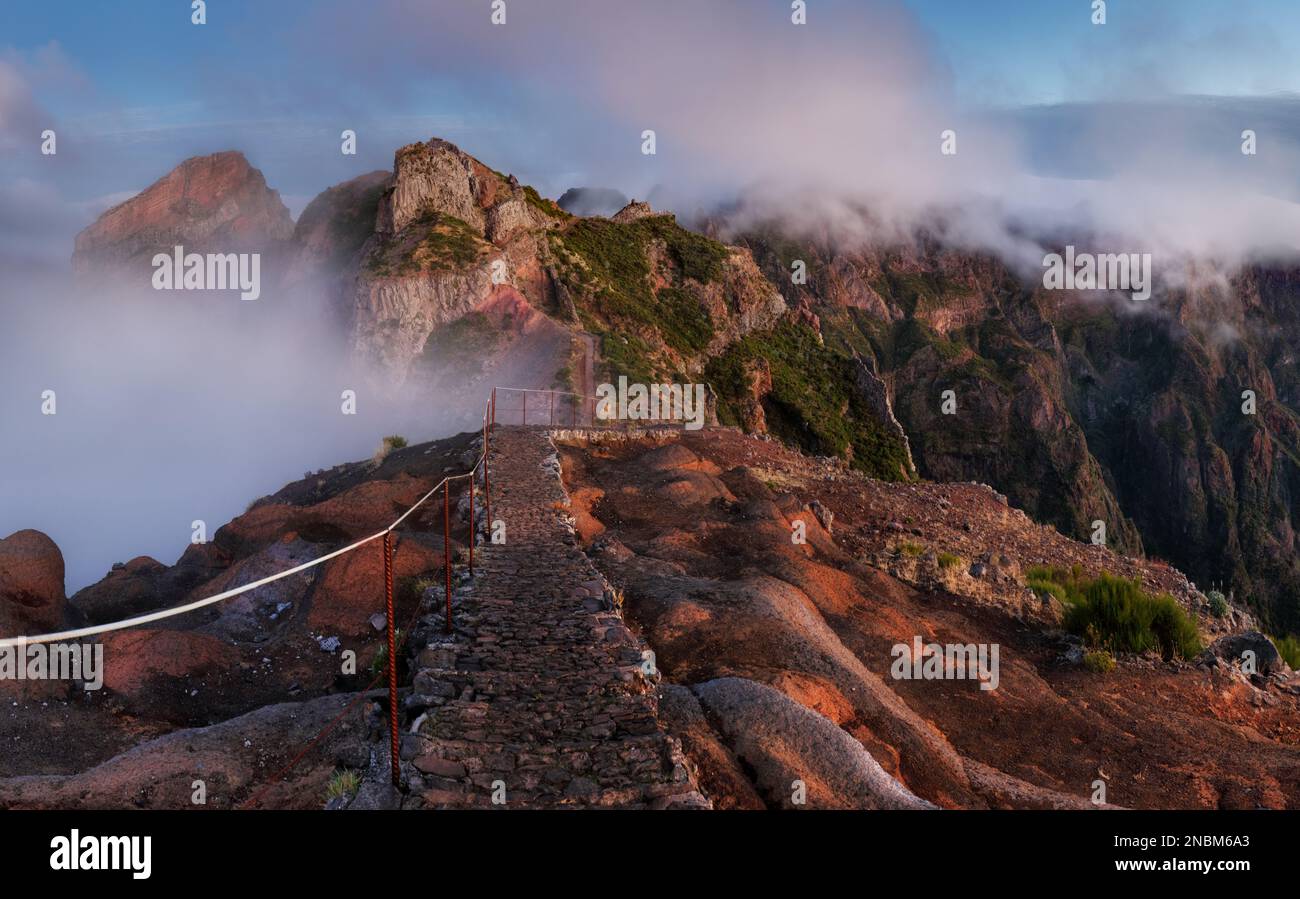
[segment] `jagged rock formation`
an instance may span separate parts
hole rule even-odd
[[[513,179],[500,175],[445,141],[434,140],[401,148],[396,154],[392,182],[381,193],[373,234],[365,244],[353,294],[351,342],[359,355],[372,360],[394,381],[405,379],[435,329],[460,319],[504,293],[519,293],[533,305],[543,306],[539,232],[553,226],[564,213],[527,191]]]
[[[106,272],[137,278],[141,286],[149,285],[150,262],[157,252],[171,253],[174,246],[183,245],[187,252],[258,252],[268,255],[278,254],[294,232],[293,220],[276,191],[269,188],[261,172],[251,166],[240,152],[229,151],[188,159],[139,194],[108,210],[77,236],[72,262],[75,273],[89,279]]]

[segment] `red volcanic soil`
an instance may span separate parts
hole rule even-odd
[[[1023,587],[1022,569],[1041,562],[1134,576],[1196,608],[1198,593],[1180,573],[1162,564],[1120,557],[1033,523],[984,485],[884,484],[727,428],[639,440],[604,434],[567,442],[561,453],[576,532],[606,578],[623,590],[625,614],[652,648],[669,687],[664,709],[678,708],[687,752],[700,770],[700,784],[718,806],[784,805],[780,791],[765,788],[726,719],[692,714],[690,696],[720,678],[742,678],[770,686],[855,737],[884,770],[921,798],[949,807],[1087,807],[1099,780],[1111,805],[1142,808],[1293,808],[1300,805],[1300,681],[1289,672],[1253,681],[1231,665],[1210,668],[1148,656],[1121,656],[1114,672],[1101,675],[1064,660],[1058,610]],[[891,647],[920,635],[925,642],[999,645],[1001,681],[993,691],[966,680],[899,680],[891,677]],[[807,544],[791,542],[794,520],[805,522]],[[787,759],[791,779],[816,760]],[[1205,643],[1224,624],[1200,618]],[[946,569],[936,562],[939,552],[961,557]],[[1231,620],[1243,628],[1250,618],[1239,610]]]
[[[189,792],[159,786],[169,771],[210,771],[211,806],[224,807],[247,800],[372,681],[371,663],[382,643],[384,597],[381,541],[371,542],[352,553],[216,605],[149,625],[103,634],[104,686],[96,691],[68,681],[0,682],[0,807],[122,806],[185,807]],[[17,564],[32,553],[0,553],[0,567],[9,561],[13,584],[42,586],[47,607],[57,599],[60,613],[39,629],[106,622],[213,595],[321,556],[384,528],[450,471],[460,471],[478,457],[475,434],[393,451],[380,463],[368,461],[322,470],[257,501],[202,545],[190,546],[174,567],[141,556],[72,597],[63,611],[61,557],[51,541],[40,556],[47,564]],[[322,807],[325,781],[338,764],[364,768],[368,760],[355,758],[378,714],[373,702],[361,700],[333,733],[264,798],[268,807]],[[396,620],[405,623],[442,560],[442,509],[439,501],[411,516],[396,534],[395,573]],[[465,524],[453,520],[453,551],[463,547]],[[356,674],[342,671],[342,652],[356,652]],[[0,608],[26,609],[32,606],[0,603]]]

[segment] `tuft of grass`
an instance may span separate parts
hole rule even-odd
[[[940,551],[937,556],[937,560],[940,567],[945,570],[961,566],[964,562],[961,556],[945,551]]]
[[[360,785],[360,777],[357,772],[346,769],[338,769],[332,775],[327,786],[326,795],[327,801],[339,798],[354,796]]]
[[[1089,671],[1100,674],[1105,674],[1113,671],[1116,666],[1116,661],[1110,653],[1104,650],[1095,650],[1085,653],[1083,660],[1083,664]]]
[[[1047,595],[1053,596],[1063,604],[1070,602],[1066,589],[1061,585],[1051,580],[1033,577],[1028,577],[1025,584],[1041,597]]]
[[[1068,569],[1057,566],[1031,566],[1025,571],[1026,585],[1039,594],[1050,594],[1063,603],[1069,605],[1075,605],[1083,601],[1084,588],[1092,581],[1078,564]]]
[[[899,551],[904,555],[911,558],[916,558],[922,555],[925,551],[925,545],[912,541],[903,541],[898,546]]]
[[[372,676],[377,676],[382,673],[387,671],[388,661],[388,655],[387,640],[381,642],[379,650],[372,661],[370,667],[370,672]],[[397,628],[394,633],[396,643],[400,646],[403,639],[403,629]],[[402,665],[400,657],[398,660],[399,678],[401,677],[401,669]]]

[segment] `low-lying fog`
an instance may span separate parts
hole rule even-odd
[[[451,422],[440,422],[430,397],[386,398],[338,361],[344,357],[335,328],[325,313],[265,292],[259,301],[241,301],[237,293],[161,292],[128,297],[74,284],[70,276],[35,276],[15,281],[11,273],[0,288],[0,537],[27,527],[50,534],[64,552],[68,595],[102,577],[114,563],[145,554],[172,565],[189,543],[192,521],[203,519],[209,536],[258,498],[313,470],[371,457],[385,434],[402,434],[412,443],[450,432]],[[343,390],[357,391],[356,415],[341,413]],[[55,415],[43,415],[44,391],[55,391]]]

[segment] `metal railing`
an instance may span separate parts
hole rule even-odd
[[[680,407],[666,418],[659,415],[664,409],[663,405],[651,404],[652,416],[643,421],[617,417],[608,407],[602,408],[601,402],[611,402],[613,398],[603,398],[567,391],[548,389],[505,387],[494,387],[489,402],[489,419],[492,424],[531,426],[570,427],[634,428],[643,423],[664,424],[684,421]],[[514,400],[498,409],[497,393]]]
[[[387,527],[348,545],[286,570],[239,587],[191,602],[142,615],[96,625],[36,635],[0,638],[0,648],[78,640],[109,632],[131,628],[189,613],[227,600],[315,567],[356,550],[376,540],[382,540],[386,621],[386,637],[392,777],[394,787],[400,783],[397,687],[397,648],[393,587],[394,531],[442,489],[443,495],[443,520],[445,592],[445,633],[452,634],[452,567],[450,537],[450,490],[452,482],[467,479],[469,483],[469,516],[468,563],[471,576],[474,568],[474,546],[476,534],[474,479],[482,467],[486,515],[490,523],[491,485],[489,466],[491,432],[490,413],[492,400],[485,407],[482,426],[483,450],[475,464],[466,472],[444,477]],[[337,723],[337,718],[311,742],[310,746]]]

